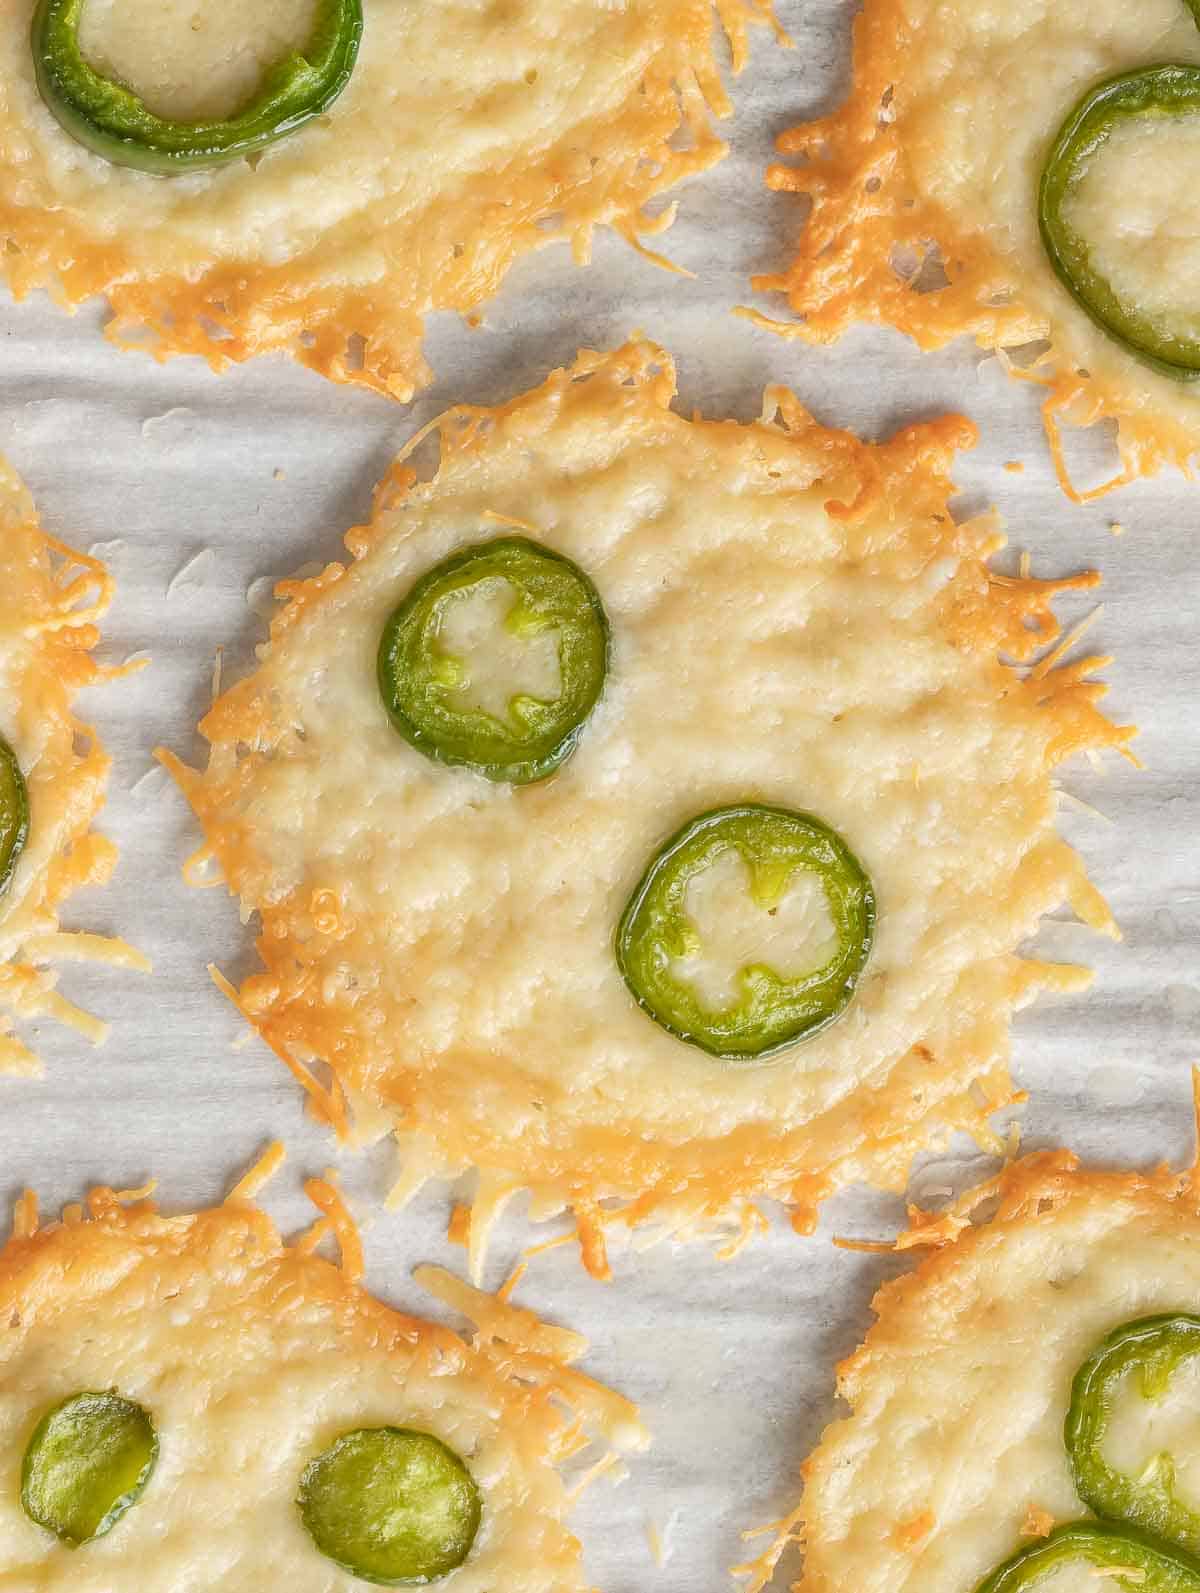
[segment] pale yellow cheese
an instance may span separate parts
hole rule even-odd
[[[69,137],[39,98],[29,37],[33,0],[15,0],[0,11],[0,268],[17,292],[51,286],[69,301],[104,292],[117,313],[109,334],[159,353],[201,352],[216,366],[276,347],[335,378],[360,381],[405,399],[429,376],[420,353],[421,317],[432,308],[472,309],[491,295],[515,255],[562,237],[585,260],[592,226],[610,223],[631,237],[660,227],[640,213],[649,198],[722,154],[708,117],[729,109],[715,64],[713,0],[529,0],[516,7],[503,0],[364,0],[364,33],[352,80],[328,112],[253,157],[168,179],[111,163]],[[162,114],[228,113],[254,92],[265,64],[304,39],[315,1],[239,6],[232,0],[88,0],[79,35],[87,60],[115,72]],[[765,0],[720,0],[740,63],[747,21],[763,19]]]
[[[504,409],[445,418],[436,480],[384,495],[374,523],[349,539],[361,558],[300,588],[257,672],[224,695],[201,726],[214,751],[202,777],[178,769],[232,890],[264,919],[268,972],[242,988],[247,1011],[289,1056],[330,1062],[340,1086],[392,1116],[407,1154],[425,1144],[442,1173],[473,1163],[558,1202],[645,1195],[640,1212],[736,1213],[744,1197],[767,1191],[802,1207],[852,1177],[902,1180],[912,1148],[950,1122],[979,1125],[1008,1092],[1009,1015],[1040,983],[1078,979],[1014,957],[1045,912],[1069,902],[1099,929],[1112,922],[1056,828],[1052,765],[1076,745],[1125,739],[1095,711],[1087,666],[1027,680],[997,662],[996,647],[1026,655],[1053,622],[1037,584],[990,584],[985,558],[1001,541],[991,516],[958,526],[946,512],[948,452],[971,434],[953,419],[874,450],[818,427],[782,392],[786,424],[689,422],[667,409],[673,377],[663,351],[638,343],[612,356],[590,357]],[[624,905],[658,847],[696,813],[746,799],[812,811],[843,836],[873,878],[880,909],[874,952],[856,998],[840,1022],[766,1066],[728,1066],[671,1037],[634,1004],[616,964],[612,939]],[[613,629],[613,662],[604,693],[573,754],[553,779],[519,789],[431,763],[396,735],[380,703],[374,661],[385,620],[416,579],[448,555],[516,518],[595,581]],[[829,931],[827,906],[804,895],[784,904],[776,935],[736,879],[716,879],[691,896],[717,991],[736,957],[762,951],[794,967],[811,966]]]
[[[1088,1515],[1073,1484],[1063,1434],[1074,1373],[1110,1331],[1140,1316],[1197,1309],[1200,1297],[1200,1211],[1190,1176],[1088,1173],[1062,1151],[1028,1157],[959,1205],[964,1214],[1000,1201],[998,1215],[972,1227],[910,1274],[882,1287],[873,1304],[878,1317],[863,1345],[839,1370],[839,1389],[852,1414],[830,1425],[805,1465],[805,1493],[789,1527],[808,1547],[798,1593],[970,1593],[992,1568],[1032,1541],[1030,1522],[1064,1522]],[[1134,1476],[1143,1460],[1167,1445],[1181,1462],[1181,1476],[1193,1479],[1200,1455],[1195,1372],[1179,1371],[1164,1403],[1123,1402],[1108,1453]],[[1085,1568],[1057,1573],[1044,1584],[1055,1593],[1093,1593],[1106,1585]]]
[[[1120,124],[1089,160],[1080,181],[1064,211],[1065,218],[1088,242],[1092,267],[1111,284],[1115,293],[1164,330],[1192,339],[1200,337],[1200,203],[1195,175],[1200,167],[1200,114],[1163,120],[1145,118]]]
[[[265,70],[291,51],[302,50],[310,36],[317,0],[256,0],[251,10],[240,0],[85,0],[78,35],[84,60],[100,73],[127,86],[160,116],[185,120],[226,117],[239,111],[258,91]]]
[[[12,1033],[13,1016],[34,1017],[44,1013],[66,1020],[97,1042],[105,1036],[105,1025],[72,1007],[55,989],[55,975],[46,964],[72,955],[146,969],[146,960],[119,941],[60,933],[59,905],[78,886],[107,881],[116,860],[116,846],[90,826],[104,803],[110,762],[93,728],[77,719],[72,706],[78,689],[105,677],[89,652],[98,640],[97,624],[111,597],[112,581],[100,563],[52,541],[39,529],[32,500],[9,465],[0,458],[0,733],[12,748],[26,782],[30,813],[28,837],[7,889],[0,896],[0,1073],[36,1071],[36,1059]]]
[[[554,701],[562,691],[556,632],[542,630],[532,635],[516,635],[504,626],[517,600],[516,591],[505,580],[489,579],[452,598],[443,608],[438,636],[438,652],[460,677],[449,701],[459,709],[481,709],[506,724],[513,697],[530,696],[543,701]]]
[[[1010,0],[868,0],[856,32],[854,88],[846,105],[831,117],[785,134],[780,147],[788,154],[820,153],[815,166],[773,167],[768,180],[782,189],[813,193],[816,201],[792,268],[757,285],[784,290],[803,321],[789,330],[823,341],[858,319],[889,321],[931,348],[967,331],[989,349],[1047,339],[1051,345],[1031,375],[1048,387],[1047,420],[1086,423],[1109,414],[1120,423],[1123,477],[1150,472],[1169,459],[1183,465],[1200,439],[1200,397],[1193,386],[1156,374],[1095,326],[1057,279],[1038,235],[1037,190],[1049,146],[1076,102],[1107,77],[1164,62],[1200,65],[1200,31],[1184,0]],[[1200,225],[1195,196],[1196,117],[1128,122],[1096,156],[1068,213],[1096,248],[1096,265],[1153,313],[1194,328],[1200,309],[1194,285]],[[917,269],[930,256],[945,273]]]
[[[264,1213],[241,1202],[183,1217],[163,1218],[140,1206],[126,1211],[104,1190],[90,1198],[95,1220],[48,1226],[0,1252],[0,1470],[15,1478],[32,1427],[51,1405],[82,1390],[115,1388],[150,1412],[160,1441],[160,1459],[141,1499],[109,1534],[75,1550],[60,1543],[24,1516],[16,1485],[0,1489],[0,1589],[7,1593],[177,1593],[194,1588],[246,1593],[283,1585],[297,1593],[350,1593],[365,1585],[317,1553],[294,1502],[306,1464],[344,1432],[360,1427],[409,1426],[437,1435],[463,1458],[481,1492],[481,1531],[467,1562],[437,1584],[448,1593],[491,1593],[508,1588],[537,1593],[585,1593],[579,1542],[564,1525],[570,1499],[555,1463],[567,1453],[567,1421],[550,1398],[593,1406],[620,1416],[631,1439],[642,1441],[631,1407],[541,1350],[557,1333],[526,1314],[486,1300],[484,1310],[509,1311],[507,1347],[496,1354],[486,1332],[474,1351],[447,1330],[389,1311],[328,1262],[284,1245]]]

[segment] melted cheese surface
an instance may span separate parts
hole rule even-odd
[[[555,1169],[625,1194],[637,1188],[616,1147],[631,1143],[725,1177],[730,1133],[807,1136],[790,1167],[868,1153],[855,1092],[894,1085],[912,1110],[905,1059],[921,1069],[920,1116],[1001,1061],[1021,966],[1010,955],[1049,907],[1070,898],[1100,927],[1109,921],[1056,832],[1048,759],[1056,712],[955,630],[954,613],[990,592],[978,551],[995,540],[990,519],[959,528],[943,513],[947,483],[909,469],[901,507],[884,495],[856,517],[829,512],[879,474],[850,441],[839,465],[821,428],[692,424],[667,410],[660,351],[636,344],[489,416],[487,426],[460,448],[449,417],[438,478],[382,512],[343,578],[311,587],[255,673],[220,700],[202,726],[215,749],[206,775],[186,782],[234,891],[263,916],[280,960],[242,994],[277,1042],[328,1058],[345,1082],[434,1136],[450,1160],[475,1157],[540,1181]],[[844,837],[872,877],[881,909],[873,957],[845,1017],[769,1066],[727,1067],[666,1034],[633,1003],[615,963],[613,933],[630,894],[659,846],[699,811],[748,800],[813,811]],[[431,764],[394,733],[380,703],[373,664],[384,621],[418,576],[481,534],[493,516],[520,517],[595,580],[613,628],[613,661],[605,691],[574,753],[553,779],[517,789]],[[753,944],[803,965],[828,925],[801,887],[781,916],[787,947],[754,915]],[[718,880],[692,906],[725,922],[724,965],[744,952],[741,884]],[[316,897],[338,903],[332,926],[317,927]],[[312,990],[323,1012],[310,1026]]]
[[[13,1477],[32,1427],[47,1407],[81,1390],[115,1387],[151,1412],[161,1444],[159,1461],[142,1497],[111,1533],[75,1551],[60,1544],[24,1516],[15,1486],[0,1490],[0,1589],[15,1593],[189,1593],[196,1588],[242,1593],[285,1584],[298,1593],[359,1593],[364,1584],[326,1560],[312,1545],[294,1501],[304,1465],[345,1431],[364,1426],[409,1425],[435,1434],[462,1456],[483,1496],[483,1525],[468,1561],[437,1584],[449,1593],[494,1593],[497,1588],[583,1593],[578,1542],[563,1528],[567,1493],[546,1451],[546,1418],[454,1335],[390,1311],[352,1287],[330,1263],[285,1249],[261,1212],[229,1207],[173,1220],[131,1213],[98,1224],[50,1229],[0,1255],[0,1302],[6,1327],[0,1342],[0,1469]]]
[[[937,347],[966,332],[987,348],[1047,342],[1035,375],[1047,388],[1047,427],[1062,485],[1076,494],[1058,442],[1058,423],[1086,425],[1107,415],[1118,421],[1123,469],[1114,484],[1188,459],[1195,448],[1200,399],[1194,386],[1156,373],[1101,331],[1055,276],[1038,231],[1038,186],[1049,147],[1075,105],[1104,79],[1165,62],[1200,65],[1200,31],[1184,0],[1147,0],[1135,8],[1107,0],[869,0],[856,28],[855,87],[847,104],[825,120],[784,135],[785,152],[811,156],[824,172],[817,187],[807,181],[805,164],[771,169],[772,185],[814,197],[793,267],[756,285],[786,291],[805,335],[826,342],[857,320],[883,320],[911,333],[921,347]],[[1143,301],[1151,312],[1193,326],[1196,320],[1195,116],[1127,123],[1099,153],[1070,210],[1117,288]],[[942,286],[918,269],[932,254]]]
[[[737,973],[750,964],[766,964],[782,979],[793,979],[825,963],[836,951],[836,937],[825,889],[812,875],[797,870],[778,900],[769,906],[757,904],[750,894],[749,871],[738,852],[726,852],[687,885],[684,908],[700,944],[672,964],[673,975],[692,984],[704,1005],[715,1011],[732,1004],[740,994]]]
[[[1200,1219],[1194,1202],[1173,1176],[1064,1174],[1065,1153],[1049,1153],[1019,1162],[1004,1178],[1001,1214],[925,1262],[917,1273],[883,1286],[874,1303],[878,1318],[863,1347],[840,1370],[839,1385],[853,1415],[830,1426],[806,1466],[807,1485],[799,1516],[809,1552],[797,1593],[828,1593],[852,1587],[866,1593],[959,1593],[975,1587],[994,1566],[1033,1540],[1023,1532],[1029,1511],[1045,1511],[1058,1523],[1087,1516],[1072,1483],[1062,1430],[1075,1371],[1110,1330],[1146,1314],[1195,1309],[1200,1296]],[[1168,1442],[1193,1477],[1200,1444],[1193,1373],[1180,1373],[1166,1405],[1124,1406],[1120,1430],[1113,1430],[1114,1458],[1127,1471]],[[1043,1585],[1057,1593],[1091,1593],[1104,1584],[1086,1568],[1061,1571]],[[930,1512],[930,1529],[906,1544],[902,1528]]]
[[[1161,121],[1143,120],[1118,126],[1088,163],[1087,169],[1065,210],[1066,219],[1089,242],[1093,267],[1111,283],[1115,292],[1165,328],[1192,338],[1200,337],[1200,198],[1195,177],[1200,165],[1200,114]]]
[[[258,92],[265,69],[293,50],[302,50],[310,35],[317,0],[256,0],[251,11],[239,0],[137,0],[85,0],[78,35],[83,58],[99,72],[133,90],[157,115],[182,120],[229,117]]]
[[[69,137],[39,97],[29,39],[34,0],[15,0],[0,11],[0,266],[17,290],[50,285],[72,303],[105,292],[118,315],[109,335],[131,346],[151,333],[160,352],[201,352],[217,367],[275,347],[337,379],[361,381],[406,400],[429,374],[420,356],[421,317],[431,308],[470,309],[490,296],[517,254],[563,237],[585,261],[592,227],[610,223],[635,234],[649,225],[640,212],[653,194],[721,157],[709,116],[729,111],[713,53],[713,0],[531,0],[516,6],[508,0],[364,0],[364,33],[352,80],[329,110],[253,157],[167,178],[112,164]],[[165,116],[227,115],[255,92],[265,66],[307,35],[315,0],[267,0],[248,8],[230,0],[87,0],[79,35],[88,60],[126,80]],[[739,65],[745,24],[765,17],[764,0],[724,0]],[[692,135],[679,150],[667,144],[683,127]]]

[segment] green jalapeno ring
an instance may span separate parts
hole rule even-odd
[[[307,1530],[319,1551],[342,1569],[363,1580],[386,1586],[420,1585],[440,1579],[464,1563],[472,1549],[483,1516],[479,1489],[460,1456],[432,1434],[409,1428],[383,1427],[348,1431],[308,1464],[301,1478],[297,1502]]]
[[[856,857],[837,834],[813,815],[784,808],[749,803],[710,810],[689,821],[656,853],[622,914],[614,940],[617,964],[635,1000],[665,1031],[723,1061],[760,1061],[818,1032],[838,1018],[850,1001],[870,952],[877,918],[873,885]],[[671,976],[672,958],[685,954],[694,935],[686,914],[686,885],[732,847],[750,870],[752,892],[778,901],[798,868],[816,873],[824,888],[838,944],[828,963],[793,980],[784,979],[764,964],[740,969],[741,998],[734,1005],[716,1013],[704,1006],[693,988]]]
[[[1194,1553],[1200,1552],[1200,1515],[1186,1506],[1175,1493],[1173,1465],[1167,1454],[1145,1475],[1134,1478],[1109,1464],[1101,1451],[1119,1382],[1129,1372],[1139,1373],[1143,1398],[1156,1399],[1165,1393],[1172,1373],[1182,1361],[1200,1353],[1200,1316],[1184,1313],[1148,1316],[1119,1326],[1101,1342],[1076,1373],[1063,1435],[1076,1487],[1081,1498],[1098,1516],[1130,1522]]]
[[[77,34],[85,0],[41,0],[34,13],[31,38],[38,90],[51,113],[71,137],[112,163],[162,175],[208,167],[261,150],[327,110],[347,86],[355,66],[363,28],[362,0],[318,0],[312,32],[303,52],[291,51],[267,69],[255,97],[231,118],[188,122],[163,118],[152,112],[132,90],[96,71],[83,57]]]
[[[11,882],[17,863],[27,841],[30,823],[30,812],[27,786],[15,754],[6,740],[0,736],[0,895],[4,892]]]
[[[64,1400],[41,1416],[26,1448],[21,1473],[21,1504],[27,1516],[74,1549],[109,1532],[143,1494],[157,1461],[160,1446],[150,1416],[140,1405],[113,1392],[82,1392]]]
[[[1171,116],[1200,111],[1200,66],[1162,65],[1114,76],[1093,87],[1073,108],[1055,138],[1042,171],[1038,199],[1039,230],[1052,267],[1064,286],[1089,317],[1121,346],[1161,374],[1182,382],[1200,378],[1200,336],[1185,337],[1158,326],[1117,295],[1109,281],[1093,269],[1088,242],[1066,221],[1065,207],[1087,164],[1118,124],[1136,118]],[[1200,22],[1200,0],[1188,0],[1189,7]]]
[[[1059,1526],[1046,1538],[1022,1549],[995,1569],[977,1586],[975,1593],[1031,1593],[1041,1579],[1072,1559],[1081,1559],[1098,1569],[1127,1568],[1136,1574],[1131,1578],[1105,1577],[1104,1586],[1114,1585],[1120,1593],[1200,1593],[1200,1562],[1132,1527],[1105,1522],[1078,1521]]]
[[[472,769],[492,781],[527,785],[552,775],[574,750],[603,689],[610,660],[610,632],[604,607],[593,583],[573,562],[543,545],[514,536],[475,544],[445,559],[418,580],[386,623],[378,650],[377,673],[382,702],[395,728],[411,745],[435,762]],[[514,696],[509,706],[508,724],[481,709],[457,708],[447,699],[457,676],[457,663],[437,651],[442,605],[474,586],[497,578],[509,583],[517,597],[506,624],[519,633],[557,629],[561,689],[553,702]]]

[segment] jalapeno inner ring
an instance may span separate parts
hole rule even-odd
[[[28,837],[30,816],[27,787],[15,754],[7,742],[0,736],[0,894],[7,890]]]
[[[833,1022],[848,1005],[871,950],[876,914],[873,886],[858,860],[837,833],[808,813],[756,804],[743,804],[709,811],[688,822],[654,857],[622,914],[614,947],[619,968],[637,1003],[670,1034],[725,1060],[753,1061],[780,1051]],[[675,965],[696,949],[698,935],[687,908],[688,886],[729,851],[737,851],[749,872],[752,898],[767,911],[778,905],[798,871],[814,873],[824,890],[834,938],[833,952],[818,966],[785,978],[765,962],[751,962],[737,971],[738,998],[718,1011],[706,1006],[691,982],[678,976]]]
[[[1200,335],[1174,330],[1125,297],[1095,266],[1092,247],[1068,219],[1069,206],[1089,166],[1116,128],[1134,121],[1200,113],[1200,68],[1181,65],[1161,65],[1112,77],[1090,90],[1071,111],[1054,140],[1042,172],[1038,200],[1039,226],[1043,243],[1056,274],[1081,307],[1114,340],[1158,372],[1184,382],[1200,377]]]
[[[1127,1323],[1110,1333],[1080,1368],[1074,1380],[1064,1436],[1077,1490],[1086,1504],[1099,1515],[1130,1522],[1194,1553],[1200,1552],[1200,1515],[1177,1495],[1173,1458],[1165,1451],[1137,1476],[1113,1466],[1104,1451],[1122,1386],[1131,1378],[1140,1397],[1152,1402],[1165,1396],[1173,1374],[1182,1363],[1200,1354],[1200,1316],[1178,1313],[1148,1317]]]
[[[403,1428],[385,1427],[349,1431],[308,1465],[302,1477],[297,1501],[306,1527],[320,1552],[351,1575],[386,1586],[426,1583],[443,1577],[467,1560],[483,1515],[479,1490],[462,1460],[446,1445],[429,1433]]]
[[[303,51],[291,51],[267,69],[257,94],[237,114],[225,119],[179,121],[156,115],[133,90],[95,70],[82,55],[78,33],[85,0],[41,0],[34,13],[31,41],[39,92],[48,109],[71,137],[112,163],[164,175],[211,166],[261,150],[327,110],[346,87],[354,70],[363,28],[362,0],[318,0],[311,34]]]
[[[572,753],[603,688],[609,661],[609,627],[599,595],[589,578],[568,559],[525,538],[504,538],[471,546],[445,560],[420,578],[385,624],[376,663],[381,696],[395,729],[412,745],[434,761],[469,768],[491,780],[523,784],[547,778]],[[466,700],[472,662],[445,650],[444,626],[449,606],[487,583],[505,582],[513,597],[504,628],[520,639],[555,634],[560,686],[552,701],[520,692],[510,697],[504,720]]]
[[[1111,1523],[1080,1521],[1057,1527],[1047,1538],[1022,1549],[990,1573],[978,1586],[975,1593],[1030,1593],[1061,1568],[1073,1562],[1084,1564],[1103,1578],[1098,1584],[1128,1593],[1200,1593],[1200,1564],[1130,1527]],[[1122,1568],[1132,1573],[1127,1579],[1120,1576]]]
[[[21,1502],[28,1517],[75,1548],[107,1533],[142,1495],[157,1461],[158,1443],[151,1418],[141,1406],[113,1392],[86,1392],[69,1397],[42,1416],[26,1448],[22,1469]]]

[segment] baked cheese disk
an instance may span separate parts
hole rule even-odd
[[[851,1413],[830,1425],[803,1466],[804,1495],[778,1543],[747,1571],[746,1593],[766,1588],[786,1540],[804,1544],[804,1567],[794,1593],[829,1593],[851,1587],[864,1593],[1033,1593],[1083,1593],[1148,1586],[1190,1593],[1200,1584],[1196,1533],[1153,1506],[1166,1478],[1188,1512],[1196,1511],[1200,1448],[1195,1395],[1200,1335],[1200,1209],[1194,1172],[1112,1173],[1085,1169],[1065,1150],[1027,1155],[939,1215],[912,1210],[913,1226],[897,1248],[934,1246],[914,1271],[882,1285],[872,1305],[877,1317],[863,1344],[838,1370],[838,1392]],[[1155,1557],[1184,1560],[1176,1580],[1160,1580]],[[1025,1559],[993,1584],[988,1577],[1020,1554]]]
[[[969,423],[950,416],[873,447],[818,425],[786,390],[770,388],[757,423],[686,419],[671,410],[675,369],[661,348],[639,340],[611,354],[588,354],[507,406],[451,410],[410,445],[441,448],[432,480],[401,457],[379,492],[373,521],[347,535],[352,561],[276,589],[285,600],[258,670],[223,694],[200,724],[212,752],[202,773],[165,754],[206,833],[190,874],[214,861],[246,912],[259,914],[262,970],[237,993],[243,1012],[301,1079],[319,1113],[352,1138],[395,1132],[405,1168],[398,1199],[424,1179],[480,1170],[471,1236],[477,1262],[489,1219],[513,1192],[533,1190],[536,1212],[573,1211],[590,1268],[605,1274],[604,1228],[653,1222],[656,1232],[752,1231],[759,1194],[785,1201],[805,1228],[822,1197],[856,1179],[902,1186],[913,1149],[958,1126],[988,1137],[988,1114],[1014,1098],[1007,1067],[1010,1014],[1043,986],[1077,988],[1087,975],[1016,955],[1045,913],[1067,904],[1097,930],[1114,932],[1109,912],[1055,825],[1054,768],[1072,753],[1129,739],[1098,712],[1094,657],[1066,663],[1053,651],[1028,673],[997,661],[1030,658],[1057,635],[1052,600],[1064,584],[995,574],[987,562],[1004,541],[994,514],[957,524],[949,511],[951,456],[974,441]]]
[[[1185,469],[1200,440],[1194,255],[1200,227],[1193,177],[1200,126],[1200,27],[1189,0],[1099,0],[868,0],[855,25],[853,88],[840,110],[783,134],[779,147],[792,160],[769,168],[768,184],[812,199],[795,258],[783,273],[758,277],[755,286],[784,293],[798,320],[770,325],[815,342],[830,342],[857,321],[892,324],[929,350],[965,333],[1002,357],[1012,374],[1045,387],[1044,418],[1060,481],[1077,502],[1172,463]],[[1059,426],[1086,426],[1104,418],[1116,422],[1121,465],[1114,479],[1085,493],[1071,484]],[[1085,101],[1091,107],[1076,140],[1064,135]],[[1165,364],[1147,364],[1124,337],[1164,356]],[[1042,342],[1010,364],[1003,351]]]
[[[110,602],[113,582],[101,563],[58,542],[40,530],[31,498],[9,465],[0,462],[0,1074],[36,1072],[37,1060],[12,1030],[13,1019],[46,1015],[73,1025],[96,1043],[104,1038],[107,1026],[72,1005],[56,989],[52,964],[62,960],[98,960],[129,968],[147,969],[146,959],[118,940],[60,930],[59,910],[63,900],[79,887],[107,882],[116,861],[116,846],[91,826],[105,799],[110,761],[93,729],[78,719],[72,705],[79,688],[119,674],[96,663],[91,652],[99,640],[97,624]]]
[[[17,1230],[0,1255],[0,1449],[6,1485],[0,1492],[0,1589],[116,1593],[215,1588],[237,1593],[283,1584],[299,1593],[342,1593],[384,1578],[353,1574],[317,1544],[356,1559],[352,1512],[359,1507],[381,1535],[398,1524],[426,1539],[470,1500],[469,1521],[448,1569],[407,1579],[461,1593],[520,1587],[534,1593],[585,1593],[580,1544],[564,1523],[570,1501],[560,1464],[594,1440],[637,1448],[645,1438],[634,1406],[565,1364],[581,1355],[586,1342],[499,1297],[484,1296],[438,1268],[418,1268],[418,1279],[455,1311],[477,1323],[473,1341],[385,1306],[362,1288],[359,1243],[335,1189],[318,1179],[306,1186],[325,1214],[303,1240],[285,1244],[265,1212],[239,1192],[218,1208],[166,1218],[141,1196],[99,1188],[57,1221],[39,1226],[32,1196],[19,1202]],[[132,1483],[99,1531],[56,1479],[72,1456],[63,1418],[73,1414],[84,1435],[95,1426],[84,1484],[106,1502],[95,1456],[106,1442]],[[351,1436],[406,1446],[419,1464],[375,1473],[375,1493],[347,1466],[320,1497],[320,1462]],[[332,1224],[342,1241],[341,1267],[312,1252]],[[116,1416],[134,1428],[125,1447],[112,1444]],[[437,1492],[449,1473],[458,1491]]]
[[[70,134],[39,93],[30,38],[34,0],[13,0],[0,23],[0,271],[17,295],[45,288],[70,307],[100,293],[111,305],[110,339],[157,355],[202,354],[216,370],[261,352],[282,351],[327,376],[407,399],[432,376],[421,354],[422,318],[431,310],[473,311],[492,296],[515,257],[560,238],[585,262],[594,226],[609,224],[635,243],[672,219],[643,213],[649,201],[723,155],[710,120],[731,110],[716,65],[713,0],[631,0],[612,6],[585,0],[536,0],[518,7],[478,0],[415,7],[406,0],[363,0],[361,41],[347,86],[327,109],[248,157],[167,176],[114,163]],[[235,0],[87,0],[66,35],[100,82],[132,89],[143,112],[176,123],[233,118],[291,52],[305,49],[330,0],[259,0],[251,9]],[[719,11],[741,68],[748,24],[767,19],[766,0],[720,0]]]

